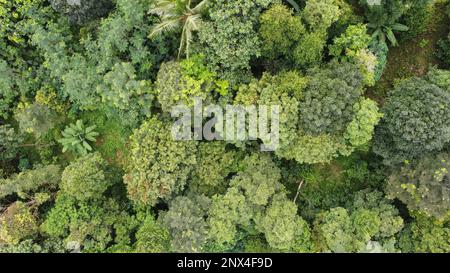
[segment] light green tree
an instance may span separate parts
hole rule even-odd
[[[169,232],[164,226],[153,218],[154,217],[150,215],[145,218],[143,224],[139,228],[139,229],[136,233],[135,251],[139,253],[164,253],[169,252],[171,245],[171,240]]]
[[[9,206],[4,212],[0,214],[0,243],[7,244],[18,244],[21,240],[26,239],[34,238],[38,233],[38,224],[37,220],[29,206],[23,202],[17,201]]]
[[[419,78],[412,78],[401,82],[390,94],[382,109],[384,117],[376,129],[373,150],[378,154],[383,157],[386,164],[398,164],[408,160],[412,160],[421,156],[427,153],[439,151],[449,142],[450,136],[450,130],[448,121],[450,118],[450,93],[431,83]]]
[[[332,24],[338,20],[340,15],[341,15],[341,11],[335,0],[307,0],[305,7],[301,13],[302,17],[308,24],[310,31],[319,32],[323,32],[327,30]]]

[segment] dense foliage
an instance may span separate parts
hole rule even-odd
[[[450,3],[446,0],[303,0],[0,0],[0,253],[96,252],[100,253],[235,252],[352,252],[357,253],[450,252],[450,54]],[[225,121],[230,109],[243,109],[243,123]],[[248,130],[245,139],[226,139],[226,132]],[[277,109],[255,121],[248,118],[266,107]],[[178,129],[191,136],[177,141]],[[276,139],[275,149],[268,149]]]

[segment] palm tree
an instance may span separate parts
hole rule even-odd
[[[408,7],[402,0],[359,0],[365,9],[365,15],[368,22],[367,26],[372,32],[372,37],[377,43],[386,44],[388,40],[393,46],[399,45],[395,36],[395,32],[403,32],[409,30],[408,26],[398,23],[399,20],[406,11]]]
[[[153,27],[149,36],[150,38],[160,34],[161,33],[167,31],[171,31],[182,28],[182,32],[178,55],[179,59],[184,49],[187,58],[189,58],[189,48],[193,36],[193,32],[198,30],[201,22],[201,13],[208,2],[208,0],[203,0],[196,5],[195,7],[191,8],[191,0],[157,0],[154,7],[148,13],[159,15],[161,22]]]
[[[380,43],[386,43],[386,40],[389,40],[390,42],[394,47],[398,45],[398,44],[394,31],[399,32],[409,31],[409,27],[399,23],[395,23],[391,25],[380,25],[369,23],[367,24],[370,29],[373,29],[372,38]]]

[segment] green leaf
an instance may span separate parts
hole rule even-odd
[[[80,143],[82,141],[78,140],[74,140],[76,141],[71,142],[71,145],[75,146],[76,145]]]
[[[398,23],[397,23],[392,26],[392,30],[399,31],[408,31],[409,29],[409,27],[405,25]]]
[[[390,41],[393,46],[397,46],[398,44],[395,36],[393,32],[390,28],[387,28],[386,31],[386,35],[389,41]]]
[[[76,128],[80,131],[83,131],[83,126],[84,128],[83,121],[81,120],[77,120],[76,124]]]
[[[87,135],[86,137],[86,141],[87,140],[94,142],[97,140],[93,137],[89,135]]]
[[[96,129],[98,127],[96,125],[92,125],[94,126],[87,127],[85,131],[87,133],[89,133]]]
[[[84,149],[85,147],[88,151],[92,151],[92,147],[85,141],[82,142]]]

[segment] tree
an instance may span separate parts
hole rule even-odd
[[[248,0],[240,1],[236,0],[228,1],[220,1],[214,0],[208,5],[209,13],[209,20],[204,20],[203,24],[198,33],[200,45],[199,50],[205,54],[206,62],[211,71],[216,72],[219,76],[219,78],[228,80],[233,84],[246,81],[249,77],[250,67],[249,63],[252,58],[260,56],[260,43],[255,27],[262,9],[266,8],[272,1],[270,0],[260,0],[252,1]]]
[[[279,145],[275,153],[280,156],[284,156],[291,149],[291,145],[294,145],[298,133],[299,105],[300,101],[303,97],[303,92],[307,85],[308,79],[295,71],[287,71],[274,75],[264,73],[260,80],[252,80],[249,84],[241,85],[235,97],[234,104],[247,106],[258,105],[263,105],[270,106],[274,105],[279,106],[280,110],[279,117],[279,132],[280,134]],[[262,143],[267,142],[265,139],[261,139]]]
[[[340,15],[341,15],[341,11],[335,0],[307,0],[304,8],[301,14],[303,18],[307,23],[310,31],[319,32],[325,32],[332,24],[338,20]]]
[[[373,131],[381,116],[375,102],[362,97],[364,81],[357,65],[345,62],[341,64],[333,62],[322,69],[311,69],[309,75],[305,77],[294,71],[280,73],[273,76],[265,72],[259,81],[254,80],[248,84],[241,85],[236,95],[234,103],[241,105],[280,105],[279,126],[280,137],[279,146],[274,153],[281,158],[311,164],[328,162],[339,154],[349,155],[356,149],[361,148],[371,140]],[[330,124],[327,130],[325,123]]]
[[[307,222],[297,215],[297,205],[286,199],[281,195],[279,199],[275,199],[267,209],[264,215],[261,215],[261,219],[256,218],[256,225],[257,229],[264,233],[267,241],[270,247],[283,251],[306,252],[311,252],[311,233]]]
[[[148,80],[153,80],[161,62],[169,59],[173,51],[172,38],[165,34],[151,40],[147,38],[148,28],[156,22],[157,16],[147,16],[148,0],[138,0],[131,2],[123,0],[117,0],[115,12],[100,22],[95,36],[88,34],[77,42],[68,25],[59,22],[52,22],[45,26],[32,26],[32,43],[38,47],[44,57],[46,66],[41,68],[48,74],[59,90],[62,99],[69,99],[74,109],[89,110],[96,110],[101,106],[100,101],[104,99],[111,110],[131,115],[133,119],[148,115],[149,109],[153,98]],[[130,107],[123,105],[129,103]]]
[[[323,133],[335,133],[344,129],[347,123],[352,120],[354,113],[354,106],[358,101],[363,91],[362,78],[361,74],[355,66],[349,63],[337,64],[339,63],[333,63],[326,69],[312,71],[312,76],[304,93],[304,98],[300,105],[300,123],[305,132],[313,135],[317,135]]]
[[[19,96],[31,98],[35,91],[39,89],[40,85],[43,80],[43,76],[41,72],[42,57],[38,51],[30,41],[30,27],[35,25],[42,26],[55,19],[56,15],[45,0],[13,0],[9,1],[3,1],[0,5],[0,48],[2,48],[0,55],[0,117],[8,118],[18,101]]]
[[[366,251],[369,244],[374,241],[380,243],[386,247],[391,246],[396,234],[403,228],[403,219],[399,216],[396,208],[382,197],[382,193],[378,192],[373,192],[363,191],[355,195],[353,203],[349,205],[349,209],[338,207],[318,214],[314,222],[314,239],[318,251],[347,252],[355,252]]]
[[[233,178],[227,191],[224,195],[217,195],[213,196],[211,205],[208,214],[208,221],[210,228],[210,236],[212,241],[220,245],[235,244],[237,239],[238,230],[253,230],[252,224],[251,220],[255,218],[258,213],[263,213],[263,209],[270,203],[272,196],[284,190],[283,186],[279,181],[281,177],[280,171],[268,155],[255,154],[246,158],[242,162],[241,171]]]
[[[195,55],[188,59],[179,62],[171,61],[162,64],[157,75],[157,79],[155,84],[158,102],[159,102],[163,111],[170,113],[175,105],[184,105],[190,107],[194,106],[194,98],[201,98],[204,105],[211,103],[218,104],[228,99],[231,94],[228,81],[217,79],[216,73],[210,71],[205,64],[204,55]]]
[[[85,24],[91,20],[96,19],[105,15],[112,9],[113,3],[109,0],[50,0],[52,7],[57,11],[67,16],[72,23],[79,24]]]
[[[57,165],[46,165],[48,166],[37,167],[31,170],[27,170],[6,179],[0,179],[0,199],[2,199],[9,195],[15,194],[24,199],[36,199],[34,198],[30,198],[33,194],[45,192],[50,193],[56,192],[61,179],[61,168]]]
[[[95,92],[95,87],[101,82],[102,78],[97,71],[94,58],[90,59],[75,50],[73,41],[69,26],[65,25],[60,22],[49,22],[47,26],[36,25],[32,25],[31,30],[32,34],[31,39],[31,43],[41,51],[46,64],[45,69],[49,76],[60,89],[60,94],[62,99],[67,99],[78,107],[84,110],[95,108],[99,102],[99,98]]]
[[[353,200],[353,203],[347,203],[347,207],[353,212],[360,210],[371,210],[380,219],[379,224],[378,232],[374,238],[380,242],[385,242],[391,240],[394,235],[401,231],[404,225],[404,221],[400,215],[398,209],[395,207],[393,202],[385,197],[384,193],[377,190],[371,190],[367,189],[355,193]],[[364,227],[364,224],[360,225]]]
[[[0,96],[1,94],[0,103],[0,117],[5,118],[7,118],[9,114],[10,110],[10,105],[13,101],[15,97],[14,91],[13,88],[13,83],[11,79],[13,75],[6,61],[0,60]]]
[[[74,198],[61,192],[57,197],[54,205],[49,212],[45,220],[41,226],[41,229],[44,233],[52,238],[64,240],[66,244],[71,243],[79,246],[80,250],[87,252],[102,252],[106,251],[107,247],[116,244],[131,244],[130,236],[131,230],[135,229],[136,225],[132,218],[126,211],[124,204],[120,205],[117,200],[104,198],[93,200],[89,200],[81,202]]]
[[[102,19],[101,23],[98,29],[97,39],[89,39],[85,42],[84,46],[91,59],[95,60],[98,72],[102,74],[107,72],[118,63],[127,62],[131,63],[136,70],[136,80],[154,80],[160,64],[171,59],[176,52],[179,41],[172,33],[163,33],[151,39],[148,38],[149,30],[152,26],[156,25],[159,21],[158,17],[152,14],[148,15],[149,5],[149,0],[136,0],[131,2],[127,0],[115,0],[116,4],[115,11],[106,18]]]
[[[352,152],[352,149],[347,147],[340,137],[332,136],[328,134],[323,134],[315,136],[313,135],[307,135],[297,134],[291,144],[292,145],[287,146],[285,152],[279,155],[281,157],[285,159],[297,161],[299,163],[311,164],[324,163],[329,163],[333,158],[337,157],[339,153],[347,155]]]
[[[0,246],[0,253],[15,253],[13,254],[21,253],[25,254],[36,253],[66,253],[66,249],[61,240],[54,240],[48,239],[42,242],[38,243],[31,239],[27,239],[22,241],[17,244],[13,245],[4,245]]]
[[[80,201],[84,201],[101,197],[111,184],[106,170],[107,164],[99,153],[92,153],[79,158],[63,170],[61,182],[61,189],[63,192]]]
[[[149,37],[153,37],[162,32],[175,30],[180,28],[182,29],[181,40],[178,53],[178,58],[180,58],[183,51],[188,59],[189,55],[190,44],[193,39],[193,32],[198,30],[201,24],[201,17],[205,7],[208,4],[209,0],[203,0],[197,3],[195,7],[191,7],[192,0],[157,0],[154,7],[150,11],[150,13],[156,14],[161,18],[161,23],[154,25],[150,34]]]
[[[421,34],[425,33],[428,29],[428,27],[433,20],[434,10],[435,1],[429,0],[418,0],[410,1],[412,0],[407,0],[405,5],[409,5],[409,7],[403,16],[403,21],[405,25],[409,27],[408,31],[406,33],[402,34],[402,38],[414,38]]]
[[[400,235],[399,244],[400,249],[405,253],[448,253],[450,250],[450,229],[448,225],[450,223],[443,221],[438,221],[434,218],[417,215],[413,221],[407,225]]]
[[[35,102],[35,103],[23,105],[17,109],[15,114],[15,118],[19,123],[19,127],[22,132],[27,133],[32,133],[38,138],[46,135],[51,129],[55,127],[57,119],[56,113],[48,108],[48,107]]]
[[[9,125],[0,125],[0,162],[7,162],[13,159],[18,155],[20,146],[24,138],[18,133]]]
[[[307,69],[318,65],[322,62],[323,56],[323,52],[326,46],[326,35],[321,32],[312,32],[305,34],[298,44],[295,48],[293,53],[293,57],[294,63],[303,69]]]
[[[379,125],[376,129],[373,151],[384,158],[385,163],[390,164],[395,164],[400,163],[406,160],[411,160],[427,153],[441,150],[450,138],[450,124],[447,122],[450,117],[450,94],[437,86],[428,82],[424,79],[414,78],[401,82],[390,94],[382,110],[384,117]]]
[[[340,11],[339,19],[331,25],[327,32],[329,38],[333,39],[341,35],[349,26],[353,25],[357,25],[363,22],[364,18],[359,14],[361,14],[354,2],[350,2],[345,0],[335,0],[333,3],[339,7]]]
[[[206,220],[206,214],[210,205],[210,199],[206,197],[193,195],[188,197],[179,196],[170,202],[169,207],[169,211],[162,216],[162,221],[169,231],[172,238],[172,245],[171,249],[175,252],[200,252],[203,250],[203,246],[206,242],[208,237],[208,226]]]
[[[450,93],[450,70],[446,70],[438,69],[434,68],[429,71],[426,77],[426,78],[429,82],[434,84],[440,87],[441,89]]]
[[[151,85],[148,81],[142,80],[140,81],[136,79],[136,71],[132,64],[127,62],[117,63],[113,66],[111,71],[105,74],[103,81],[104,82],[97,87],[97,91],[105,104],[117,109],[130,111],[131,109],[141,107],[144,115],[149,116],[151,107],[153,102],[154,95],[151,89]]]
[[[363,24],[359,24],[357,25],[350,25],[341,36],[337,37],[333,40],[333,44],[329,47],[329,51],[330,55],[346,60],[350,60],[355,59],[361,50],[367,49],[371,41],[371,37],[366,33],[368,28]]]
[[[135,251],[139,253],[164,253],[169,252],[171,245],[171,240],[169,232],[164,226],[153,218],[152,215],[147,216],[137,232],[136,233],[136,238]]]
[[[232,245],[236,244],[237,238],[238,226],[245,227],[250,226],[250,221],[252,217],[252,210],[246,202],[245,196],[237,188],[233,187],[228,189],[224,195],[217,195],[213,196],[211,205],[208,214],[208,224],[210,228],[209,235],[210,233],[210,240],[220,245],[232,244]]]
[[[398,23],[399,20],[407,9],[407,5],[405,5],[403,0],[382,0],[378,1],[360,0],[360,3],[365,10],[365,15],[368,22],[368,26],[372,31],[372,37],[379,43],[386,44],[387,39],[394,46],[398,45],[394,32],[403,32],[409,30],[408,26]]]
[[[270,199],[275,193],[280,191],[283,187],[279,181],[281,178],[280,170],[272,161],[268,156],[260,156],[255,154],[245,159],[242,163],[243,171],[239,172],[230,182],[230,186],[241,189],[245,196],[247,201],[256,206],[265,206],[269,203]]]
[[[307,31],[303,24],[300,16],[293,15],[291,10],[281,4],[274,4],[271,8],[264,12],[260,17],[260,24],[259,33],[262,39],[261,55],[267,59],[268,66],[273,70],[280,70],[280,68],[289,67],[289,68],[296,67],[306,69],[321,63],[323,58],[327,40],[326,28],[311,28]],[[312,4],[308,1],[311,5],[304,12],[312,13],[312,11],[318,3]],[[309,13],[309,16],[314,17],[315,15]]]
[[[438,219],[443,219],[450,215],[450,174],[450,155],[445,153],[439,153],[441,154],[425,156],[416,163],[410,163],[400,169],[395,170],[390,176],[387,183],[386,190],[387,194],[392,198],[396,198],[405,203],[410,211],[418,211],[426,215],[434,217]]]
[[[192,141],[176,141],[172,139],[171,128],[171,124],[161,121],[154,117],[143,124],[139,129],[135,130],[130,139],[130,156],[124,181],[127,186],[130,199],[139,204],[150,205],[154,205],[160,200],[168,200],[174,195],[180,193],[183,189],[196,163],[196,159],[197,143]]]
[[[9,244],[18,244],[21,240],[33,238],[37,235],[38,231],[38,227],[37,220],[33,214],[30,208],[24,203],[17,201],[8,207],[0,216],[0,243]]]
[[[373,134],[375,127],[383,116],[379,111],[378,107],[375,102],[369,99],[364,99],[354,105],[355,109],[355,117],[347,126],[345,137],[350,143],[354,147],[360,147],[368,143],[372,140]]]
[[[333,208],[331,210],[318,215],[314,223],[314,231],[316,244],[319,248],[319,251],[346,252],[356,251],[357,247],[362,247],[363,243],[359,241],[357,237],[353,235],[354,229],[348,211],[343,208]]]
[[[171,107],[177,105],[175,99],[180,97],[179,93],[184,89],[184,84],[181,66],[179,62],[171,61],[162,64],[158,73],[157,78],[155,85],[158,95],[157,94],[158,101],[161,105],[163,111],[167,112],[171,112]]]
[[[296,43],[298,43],[305,32],[305,29],[301,21],[301,18],[297,16],[293,16],[292,12],[289,8],[282,4],[274,4],[268,10],[261,14],[259,21],[260,23],[259,34],[262,39],[262,43],[261,52],[262,56],[274,61],[285,56],[289,56],[293,50]]]
[[[84,124],[82,120],[77,120],[76,124],[70,124],[62,133],[63,138],[57,141],[63,145],[63,152],[70,151],[83,156],[89,152],[93,150],[89,142],[94,142],[99,134],[95,132],[96,126],[95,125],[87,127]]]
[[[225,194],[213,196],[211,206],[209,210],[208,217],[210,240],[214,243],[224,246],[228,244],[235,245],[241,240],[240,235],[255,236],[262,233],[270,247],[281,251],[296,252],[306,252],[310,250],[310,232],[307,223],[297,215],[296,205],[287,199],[284,186],[279,181],[281,177],[280,171],[268,155],[253,154],[242,161],[242,170],[230,181],[230,186]]]
[[[224,194],[228,185],[227,177],[233,173],[237,172],[238,167],[238,163],[242,158],[242,154],[234,150],[228,150],[226,144],[219,142],[203,142],[199,144],[197,156],[197,163],[192,173],[192,177],[189,183],[189,189],[196,193],[211,196],[215,194]]]

